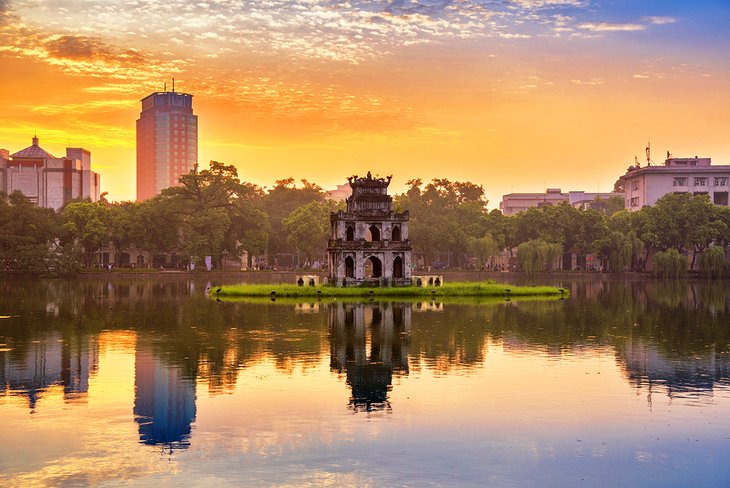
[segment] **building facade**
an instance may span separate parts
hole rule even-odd
[[[591,208],[599,210],[605,207],[605,203],[610,197],[615,196],[624,197],[624,193],[610,193],[575,191],[571,191],[564,193],[558,188],[549,188],[543,193],[514,193],[503,195],[500,205],[500,209],[504,215],[514,215],[530,208],[537,208],[548,205],[556,205],[562,203],[566,203],[576,208],[585,209]]]
[[[351,189],[349,184],[343,184],[341,185],[337,185],[335,190],[326,191],[326,198],[337,201],[345,201],[351,194]]]
[[[347,210],[330,214],[331,236],[328,247],[329,269],[329,280],[339,286],[344,286],[364,284],[411,285],[411,246],[408,237],[408,211],[397,213],[392,211],[392,197],[386,194],[391,178],[373,178],[369,172],[363,179],[356,176],[348,178],[352,194],[346,200]]]
[[[33,137],[31,146],[12,154],[5,150],[0,150],[0,191],[10,194],[19,190],[36,205],[58,210],[72,200],[88,198],[93,201],[98,201],[100,196],[100,175],[91,170],[91,155],[88,150],[81,148],[67,148],[65,157],[56,157],[40,147],[38,137]]]
[[[728,193],[730,186],[730,165],[711,165],[711,158],[666,158],[664,165],[648,166],[630,166],[625,175],[621,176],[625,191],[625,207],[631,211],[636,211],[645,206],[654,205],[660,198],[668,193],[687,193],[708,195],[711,201],[718,205],[729,206]]]
[[[156,92],[142,99],[142,110],[136,124],[137,148],[137,200],[148,199],[158,194],[164,189],[178,184],[178,178],[194,168],[198,159],[198,117],[192,113],[192,94],[176,93],[173,88],[172,92]]]

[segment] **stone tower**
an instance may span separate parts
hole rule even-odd
[[[347,286],[364,284],[386,286],[411,285],[411,247],[408,235],[409,212],[398,213],[392,212],[392,197],[386,192],[392,178],[373,178],[369,171],[366,177],[353,176],[348,178],[352,193],[346,200],[348,210],[331,213],[331,237],[328,247],[330,282],[340,286]]]

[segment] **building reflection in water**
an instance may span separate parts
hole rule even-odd
[[[140,441],[149,445],[163,445],[173,449],[183,449],[188,447],[191,430],[191,423],[195,421],[196,411],[196,392],[194,378],[186,378],[180,368],[167,363],[162,359],[153,355],[152,351],[138,344],[135,359],[135,399],[133,412],[139,428]]]
[[[38,340],[30,342],[21,355],[13,356],[10,351],[0,352],[0,393],[26,397],[30,409],[35,410],[37,403],[49,387],[59,385],[63,386],[63,397],[65,402],[83,401],[88,397],[89,377],[97,372],[99,359],[98,342],[95,336],[74,336],[66,339],[59,333],[53,332]]]
[[[703,395],[711,395],[716,388],[730,386],[730,357],[725,353],[718,353],[709,347],[700,352],[693,354],[672,355],[662,351],[654,344],[642,338],[629,338],[617,348],[617,360],[624,369],[629,381],[637,388],[646,387],[650,396],[656,386],[670,398],[690,394],[694,396]]]
[[[391,410],[387,394],[391,388],[393,374],[404,375],[408,373],[408,335],[411,325],[411,306],[407,304],[347,304],[339,303],[331,307],[329,311],[330,345],[331,351],[331,369],[340,373],[345,372],[348,385],[353,389],[349,405],[354,411]]]

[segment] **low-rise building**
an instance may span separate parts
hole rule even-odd
[[[345,201],[352,194],[352,190],[349,184],[336,185],[336,189],[326,191],[326,198],[337,201]]]
[[[728,206],[728,189],[730,185],[730,165],[711,165],[711,158],[695,158],[667,158],[663,165],[630,166],[625,175],[621,176],[625,191],[625,207],[631,211],[636,211],[645,206],[652,206],[663,196],[669,193],[687,193],[708,195],[711,201],[718,205]]]
[[[549,188],[543,193],[514,193],[503,195],[500,207],[503,214],[508,216],[517,214],[530,208],[537,208],[548,205],[556,205],[562,203],[566,203],[576,208],[585,209],[591,208],[598,209],[605,208],[605,201],[612,196],[618,196],[623,197],[622,193],[608,193],[577,191],[570,191],[564,194],[560,188]]]
[[[88,150],[81,148],[67,148],[65,157],[57,158],[39,146],[38,138],[34,137],[30,146],[11,155],[5,150],[0,150],[0,191],[10,194],[19,190],[36,205],[57,210],[73,199],[89,198],[93,201],[98,201],[100,196],[100,175],[91,170],[91,156]]]

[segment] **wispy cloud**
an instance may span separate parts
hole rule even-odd
[[[585,6],[589,2],[585,0],[514,0],[514,3],[526,8],[540,8],[560,6],[562,7],[566,6],[579,7]]]
[[[576,85],[582,85],[593,86],[602,85],[604,82],[604,80],[600,78],[594,78],[586,80],[576,79],[572,79],[571,82]]]
[[[677,18],[666,16],[649,16],[645,17],[642,17],[642,20],[651,24],[657,25],[661,25],[670,24],[677,22]]]
[[[577,26],[578,28],[594,32],[623,32],[640,31],[645,30],[646,26],[641,24],[631,23],[616,23],[601,22],[597,23],[583,23]]]
[[[524,25],[537,30],[546,16],[553,15],[553,9],[580,8],[588,4],[587,0],[508,0],[503,2],[478,0],[274,0],[247,1],[241,0],[168,1],[85,0],[83,9],[68,10],[68,3],[57,1],[19,3],[19,12],[28,20],[61,37],[57,40],[59,52],[71,54],[103,53],[91,33],[104,33],[105,39],[122,39],[141,50],[154,47],[179,52],[182,48],[190,57],[201,53],[222,55],[226,50],[245,50],[250,53],[263,53],[357,64],[414,45],[443,42],[450,39],[478,39],[485,38],[522,39],[534,36]]]
[[[49,115],[71,113],[77,115],[81,115],[96,111],[110,111],[124,109],[128,109],[137,106],[138,102],[135,100],[97,100],[88,102],[80,103],[45,105],[37,105],[23,108],[30,111]]]
[[[46,50],[51,57],[75,60],[101,60],[107,62],[125,64],[129,63],[136,64],[144,63],[145,59],[143,55],[140,51],[133,49],[121,49],[115,48],[106,43],[99,37],[95,36],[93,37],[81,35],[56,35],[49,38],[43,43]]]

